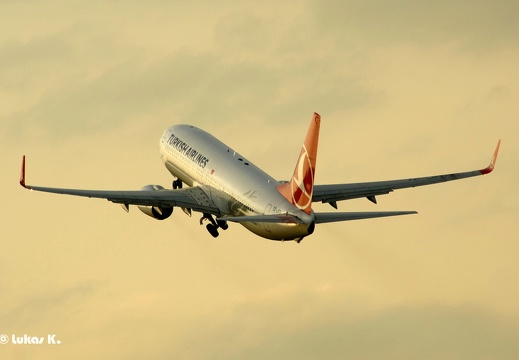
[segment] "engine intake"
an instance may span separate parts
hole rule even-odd
[[[173,212],[173,207],[168,207],[146,206],[138,206],[139,210],[145,214],[158,220],[164,220],[171,216]],[[146,185],[140,190],[145,191],[157,191],[166,190],[162,186],[158,185]]]

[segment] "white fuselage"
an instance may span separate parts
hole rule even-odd
[[[275,240],[287,240],[300,239],[309,234],[309,224],[313,222],[314,213],[308,214],[300,210],[286,200],[276,188],[280,183],[232,149],[205,131],[189,125],[176,125],[167,129],[160,140],[160,148],[161,158],[169,172],[189,186],[199,186],[210,196],[221,212],[221,216],[237,216],[283,214],[293,215],[302,220],[302,224],[294,224],[259,222],[242,222],[241,224],[254,233],[265,238]]]

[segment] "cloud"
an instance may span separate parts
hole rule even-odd
[[[286,339],[271,339],[260,347],[258,354],[243,353],[248,358],[264,358],[270,354],[280,357],[289,357],[294,356],[301,359],[312,359],[318,357],[322,359],[336,359],[337,354],[358,359],[384,358],[389,359],[455,359],[468,357],[472,359],[505,358],[519,354],[519,347],[517,343],[518,323],[511,324],[503,317],[497,317],[480,310],[468,310],[461,308],[451,308],[439,306],[428,308],[397,308],[373,314],[370,317],[351,322],[341,317],[307,330],[297,331]]]
[[[11,133],[18,137],[30,124],[54,139],[109,130],[136,120],[156,116],[177,116],[202,121],[219,121],[230,118],[241,121],[251,116],[275,120],[282,118],[289,122],[302,106],[307,114],[317,110],[330,113],[345,108],[354,110],[377,101],[379,95],[365,86],[361,77],[352,70],[346,70],[343,65],[345,57],[327,57],[326,53],[308,51],[307,47],[284,49],[284,39],[296,33],[297,24],[273,38],[271,48],[260,62],[227,55],[255,51],[267,45],[262,41],[249,49],[239,49],[234,36],[244,25],[241,18],[215,27],[222,47],[217,50],[197,51],[184,48],[173,48],[167,56],[149,58],[141,55],[139,45],[109,48],[115,39],[93,44],[96,36],[72,45],[69,33],[61,32],[17,46],[9,73],[14,80],[12,86],[18,98],[26,97],[30,101],[22,106],[13,106],[5,118]],[[33,57],[38,60],[31,60],[32,76],[42,73],[44,81],[34,89],[22,85],[28,81],[27,64],[15,66],[17,58]],[[255,19],[260,34],[269,26],[268,19]],[[262,37],[255,31],[239,38],[246,42]],[[3,53],[12,52],[12,46],[4,46]]]
[[[275,299],[263,298],[218,312],[205,315],[185,328],[184,346],[188,347],[195,343],[205,344],[203,348],[182,349],[182,345],[169,351],[166,346],[160,355],[153,358],[174,357],[187,351],[193,358],[230,359],[283,359],[287,358],[310,359],[334,359],[339,358],[372,359],[376,358],[395,359],[456,359],[468,357],[472,359],[511,358],[519,355],[519,323],[515,319],[480,308],[468,305],[449,306],[438,304],[403,306],[374,310],[357,301],[330,298],[331,294],[314,293],[291,293],[298,296],[282,296]]]
[[[37,327],[47,324],[57,318],[66,318],[80,307],[90,298],[95,294],[100,285],[95,281],[82,281],[69,286],[53,288],[49,287],[45,290],[37,291],[33,292],[23,300],[11,306],[3,307],[0,317],[0,322],[2,325],[2,331],[28,331]]]
[[[491,49],[499,49],[510,45],[517,47],[518,32],[514,15],[519,11],[519,5],[514,1],[453,1],[412,1],[404,0],[395,2],[377,1],[359,1],[339,3],[327,0],[314,3],[316,21],[323,31],[341,35],[337,38],[354,39],[362,43],[385,47],[400,44],[412,44],[422,46],[445,44],[455,44],[459,49],[477,52],[487,52]]]

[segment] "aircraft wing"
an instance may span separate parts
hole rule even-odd
[[[130,205],[166,207],[179,207],[191,209],[195,211],[217,215],[221,215],[220,211],[203,188],[198,186],[189,188],[172,190],[163,189],[159,190],[137,190],[127,191],[105,190],[89,190],[57,188],[46,187],[27,185],[25,181],[25,155],[22,162],[22,167],[20,179],[20,183],[24,188],[35,191],[70,195],[83,197],[107,199],[111,202],[124,205],[126,209]]]
[[[501,141],[499,140],[492,158],[490,165],[483,169],[456,173],[424,177],[395,180],[370,182],[344,184],[314,185],[312,201],[315,202],[320,201],[324,203],[330,203],[333,207],[337,208],[337,201],[366,197],[371,201],[376,203],[376,196],[387,194],[395,190],[400,189],[428,185],[467,178],[487,174],[493,171],[495,164]]]

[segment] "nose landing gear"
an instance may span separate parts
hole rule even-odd
[[[215,238],[219,236],[218,228],[222,228],[220,229],[225,230],[229,227],[228,226],[227,222],[222,220],[215,220],[211,214],[204,213],[201,219],[200,220],[200,225],[202,225],[204,220],[208,220],[210,223],[206,225],[206,228],[211,235]]]

